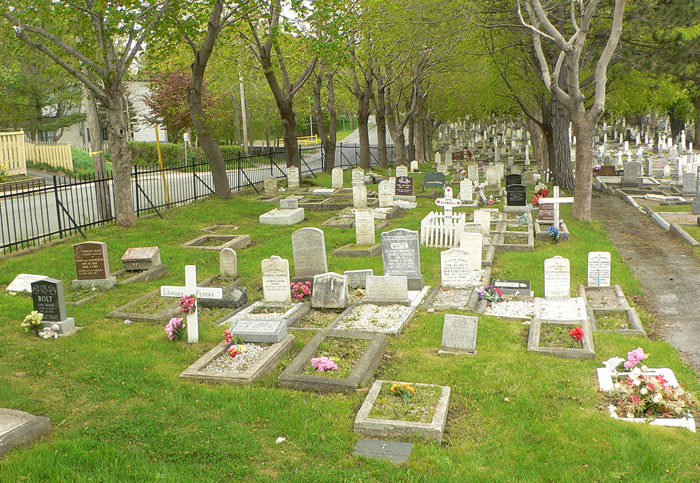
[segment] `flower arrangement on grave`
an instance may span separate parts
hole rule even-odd
[[[581,341],[582,340],[584,336],[584,332],[582,328],[578,327],[575,328],[571,330],[570,329],[569,335],[573,341],[577,343]]]
[[[391,387],[391,391],[396,395],[401,398],[403,403],[407,404],[409,399],[415,394],[415,389],[410,385],[406,383],[400,384],[393,384]]]
[[[500,289],[496,288],[492,285],[488,285],[476,291],[478,295],[479,301],[484,299],[492,303],[496,303],[502,298],[502,293]]]
[[[494,203],[493,195],[489,195],[489,198],[487,202],[487,205],[493,205]]]
[[[338,366],[331,358],[326,356],[316,357],[311,359],[311,365],[316,368],[318,372],[333,371],[338,370]]]
[[[225,330],[223,334],[226,343],[230,344],[226,349],[226,351],[230,356],[234,358],[241,353],[246,352],[247,348],[238,337],[234,337],[230,330]]]
[[[301,282],[291,283],[290,286],[292,291],[292,295],[294,299],[302,300],[311,294],[311,284],[310,280],[305,282]]]
[[[627,359],[619,357],[614,357],[603,362],[604,366],[609,370],[611,374],[615,375],[628,372],[633,369],[642,361],[648,358],[648,354],[645,354],[642,348],[638,346],[638,348],[627,353]],[[646,365],[641,365],[641,371],[647,371],[648,369]]]
[[[568,239],[568,234],[566,233],[562,233],[558,228],[554,226],[551,226],[547,228],[546,232],[549,236],[553,242],[558,243],[562,238],[564,239]]]
[[[642,370],[636,366],[630,373],[628,379],[622,382],[616,382],[609,396],[618,416],[630,418],[644,418],[650,420],[657,418],[680,418],[689,416],[692,410],[698,410],[698,401],[695,395],[686,391],[679,387],[674,387],[661,375],[648,376],[642,375]]]
[[[178,318],[174,317],[169,320],[164,329],[170,341],[178,340],[182,338],[184,334],[184,329],[187,328],[183,318]]]
[[[26,316],[20,326],[24,329],[25,333],[33,332],[38,335],[41,325],[43,318],[43,314],[35,310]]]
[[[196,297],[193,295],[184,295],[178,302],[182,312],[187,314],[191,314],[195,311],[197,307],[196,302]]]
[[[602,166],[597,164],[593,166],[593,171],[598,172],[596,171],[600,171],[601,167]]]

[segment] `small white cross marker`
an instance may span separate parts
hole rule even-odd
[[[453,198],[453,192],[451,187],[445,187],[445,193],[444,198],[439,198],[435,200],[436,205],[440,206],[444,208],[444,213],[445,217],[451,218],[453,213],[452,210],[454,206],[461,206],[462,200]]]

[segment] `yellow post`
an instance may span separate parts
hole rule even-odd
[[[169,192],[167,182],[164,175],[162,158],[158,126],[159,125],[155,124],[155,129],[156,141],[158,157],[159,164],[161,171],[161,175],[164,186],[166,203],[170,204]]]

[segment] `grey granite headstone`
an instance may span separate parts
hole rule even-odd
[[[476,354],[476,343],[478,323],[478,317],[448,314],[445,314],[443,328],[441,348],[440,352],[449,353],[465,353]]]
[[[121,259],[123,268],[128,271],[143,271],[151,269],[161,265],[161,259],[159,247],[139,247],[137,248],[128,248]]]
[[[348,282],[347,277],[333,272],[315,275],[313,279],[312,292],[312,308],[345,308],[348,304]]]
[[[12,409],[0,408],[0,456],[7,454],[10,450],[16,447],[27,445],[34,439],[50,432],[51,430],[51,424],[49,418],[41,416],[36,416],[26,412]]]
[[[640,163],[634,162],[627,162],[624,166],[623,183],[628,184],[637,184],[639,180],[638,179],[642,174],[642,167]]]
[[[344,272],[344,275],[346,275],[348,280],[348,286],[351,288],[366,288],[366,277],[375,275],[373,269],[361,269],[359,270],[349,270]]]
[[[320,229],[312,227],[306,227],[296,231],[291,235],[294,262],[295,272],[295,279],[312,279],[315,275],[328,272],[324,232]]]
[[[395,276],[406,276],[408,279],[408,286],[409,290],[421,290],[424,285],[420,265],[420,253],[419,236],[418,232],[400,228],[381,233],[382,247],[382,256],[384,271],[384,275]]]
[[[252,314],[249,318],[239,319],[232,325],[230,330],[234,336],[239,337],[245,342],[256,343],[275,343],[279,342],[287,336],[287,319],[283,318],[269,319],[257,319]]]
[[[50,327],[55,324],[59,327],[58,333],[62,335],[70,333],[75,329],[75,319],[66,317],[66,309],[63,285],[62,281],[50,278],[31,283],[32,297],[34,310],[43,314],[41,327]]]
[[[412,450],[413,443],[367,439],[359,439],[356,444],[354,453],[355,455],[370,458],[385,459],[397,464],[406,462]]]
[[[682,180],[682,194],[696,194],[696,179],[694,173],[684,173]]]

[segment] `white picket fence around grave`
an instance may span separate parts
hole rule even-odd
[[[466,222],[466,213],[453,213],[451,217],[439,212],[431,212],[421,221],[420,240],[421,245],[428,247],[445,248],[458,247],[460,244],[461,236],[464,231],[464,227]]]

